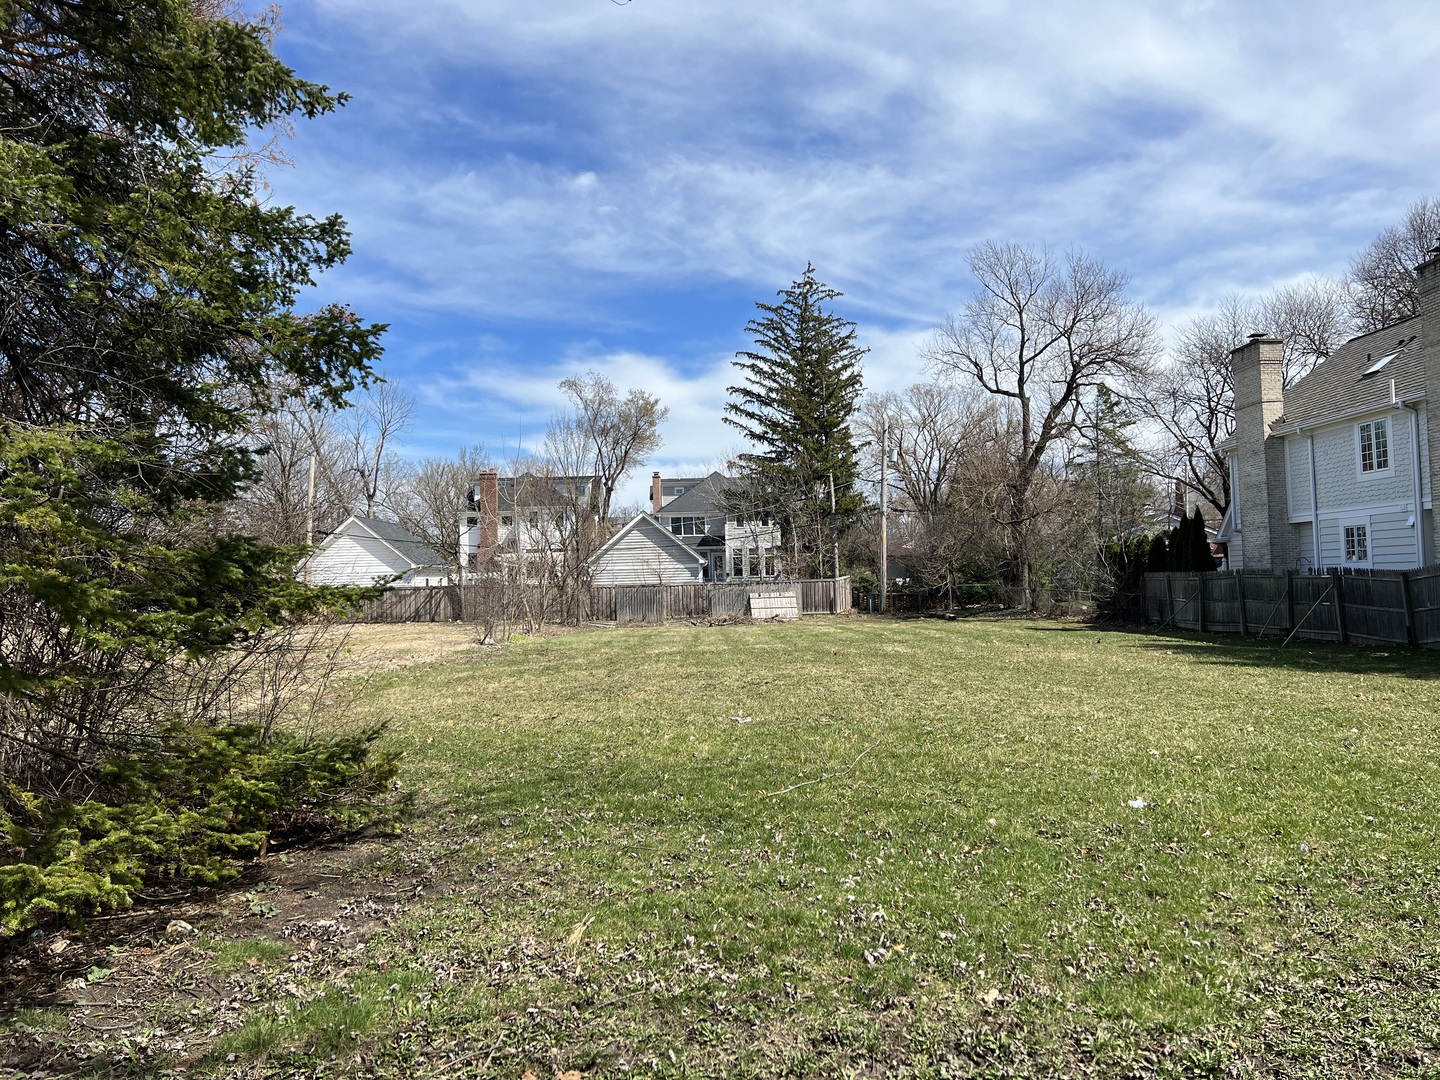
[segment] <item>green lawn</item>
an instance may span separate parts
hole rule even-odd
[[[675,627],[577,633],[378,676],[362,702],[366,716],[390,719],[423,807],[390,867],[429,868],[426,891],[347,974],[255,1019],[220,1046],[279,1074],[326,1054],[356,1054],[381,1075],[523,1074],[792,1075],[1440,1075],[1440,858],[1435,720],[1440,708],[1437,653],[1102,632],[1067,623],[815,620],[788,626]]]

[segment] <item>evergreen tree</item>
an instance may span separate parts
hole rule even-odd
[[[295,306],[316,272],[344,260],[350,248],[339,217],[316,219],[263,199],[250,137],[268,126],[329,111],[343,98],[298,76],[271,54],[268,27],[219,17],[195,0],[12,0],[0,5],[0,809],[0,834],[39,836],[48,810],[70,796],[98,804],[117,759],[143,771],[165,760],[165,723],[196,720],[199,707],[176,683],[184,666],[315,607],[324,599],[293,581],[294,552],[218,531],[214,512],[257,475],[259,460],[249,437],[260,417],[290,397],[333,404],[369,375],[381,331],[338,305],[302,314]],[[28,871],[0,879],[27,889],[38,879]],[[27,840],[27,862],[48,849]],[[203,784],[186,797],[207,799]]]
[[[1168,571],[1170,567],[1168,557],[1168,549],[1165,534],[1157,534],[1150,541],[1146,562],[1146,572],[1159,573]]]
[[[803,277],[778,293],[779,303],[755,303],[762,315],[748,322],[746,332],[754,337],[754,349],[738,351],[734,365],[744,374],[743,384],[729,387],[724,421],[744,434],[759,449],[740,455],[739,464],[748,477],[747,498],[775,515],[781,526],[784,545],[823,574],[825,549],[864,503],[855,489],[857,458],[850,422],[862,387],[861,358],[869,351],[856,343],[856,327],[824,307],[842,294],[817,280],[814,267],[808,263]],[[832,491],[836,513],[831,517]]]
[[[1187,520],[1190,569],[1199,572],[1214,572],[1215,562],[1210,550],[1204,517],[1200,509],[1197,505]]]

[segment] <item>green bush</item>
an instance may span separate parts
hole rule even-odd
[[[8,784],[0,801],[0,827],[10,851],[0,870],[0,937],[54,918],[74,922],[104,909],[130,906],[139,889],[162,882],[215,884],[236,876],[241,858],[257,853],[271,837],[359,828],[379,815],[398,767],[398,754],[375,752],[380,727],[345,736],[308,740],[250,725],[176,725],[157,736],[150,751],[103,765],[97,790],[88,799],[45,798]]]

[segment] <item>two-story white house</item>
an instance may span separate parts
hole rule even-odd
[[[1440,425],[1428,421],[1428,403],[1440,397],[1440,247],[1419,268],[1421,314],[1350,341],[1289,389],[1282,385],[1282,341],[1259,333],[1231,355],[1235,393],[1235,434],[1228,447],[1232,501],[1216,537],[1228,545],[1230,568],[1271,570],[1408,569],[1436,563],[1440,546],[1432,503],[1432,478],[1440,464]]]
[[[493,468],[477,477],[472,486],[459,525],[459,565],[472,570],[496,555],[520,558],[559,551],[569,544],[577,527],[598,521],[599,482],[594,476],[564,476],[525,474],[501,477]]]

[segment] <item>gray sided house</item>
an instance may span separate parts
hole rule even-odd
[[[370,586],[380,580],[394,578],[393,587],[417,587],[448,584],[452,570],[442,555],[396,523],[368,517],[350,516],[320,542],[312,554],[297,570],[297,579],[307,580],[314,585]]]
[[[683,580],[710,582],[774,579],[778,574],[779,528],[762,515],[744,515],[728,512],[726,494],[727,478],[716,471],[705,477],[664,478],[657,471],[652,477],[651,512],[634,518],[589,560],[595,584],[657,584],[657,567],[672,575],[697,566],[699,571]]]
[[[1418,269],[1421,314],[1352,340],[1287,390],[1282,384],[1282,342],[1258,333],[1231,355],[1235,390],[1235,434],[1228,447],[1232,501],[1216,538],[1228,544],[1230,568],[1252,570],[1409,569],[1436,563],[1440,545],[1432,503],[1432,478],[1440,464],[1440,425],[1428,422],[1428,404],[1440,400],[1440,248]]]
[[[705,580],[706,559],[680,539],[669,532],[648,514],[639,514],[624,525],[589,560],[591,582],[597,586],[695,584]]]

